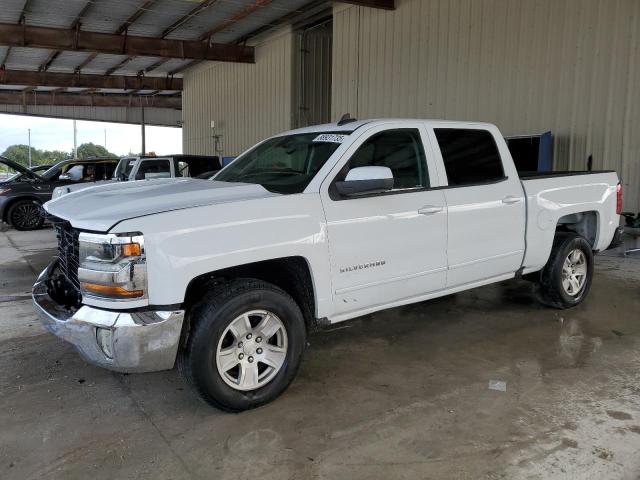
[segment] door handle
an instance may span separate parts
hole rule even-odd
[[[502,199],[502,203],[507,204],[512,204],[519,203],[521,200],[521,198],[516,196],[510,195],[508,196],[507,196]]]
[[[424,206],[418,210],[418,213],[422,215],[430,215],[438,213],[443,211],[443,207],[439,206],[427,205],[428,206]]]

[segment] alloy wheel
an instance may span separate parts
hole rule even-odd
[[[244,391],[255,390],[269,383],[281,369],[285,361],[288,345],[288,340],[285,326],[278,316],[271,312],[264,310],[252,310],[237,317],[230,323],[223,333],[218,343],[216,351],[216,364],[218,372],[226,384],[237,390]]]
[[[565,259],[562,269],[562,285],[565,293],[573,297],[577,296],[583,289],[587,278],[587,260],[583,251],[579,249],[573,249]]]
[[[39,225],[41,218],[38,206],[34,203],[25,203],[17,206],[12,213],[11,223],[15,227],[23,229],[31,229],[35,228]]]

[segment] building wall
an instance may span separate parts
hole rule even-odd
[[[185,153],[235,156],[258,141],[275,133],[290,129],[292,125],[292,101],[293,35],[290,29],[284,29],[256,42],[256,64],[216,63],[186,71],[184,78],[183,105],[183,149]],[[217,150],[212,136],[211,121],[215,121],[215,135],[222,135]]]
[[[593,169],[616,169],[624,181],[625,209],[640,210],[640,0],[396,0],[397,10],[389,11],[335,4],[334,16],[332,118],[348,112],[360,118],[383,117],[416,117],[487,121],[497,124],[505,135],[535,133],[550,130],[555,134],[554,156],[556,169],[585,169],[588,156],[593,155]]]

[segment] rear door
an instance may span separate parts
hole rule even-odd
[[[336,316],[409,299],[444,288],[446,280],[446,205],[443,191],[430,189],[440,184],[431,157],[425,126],[419,122],[411,123],[403,122],[371,128],[352,144],[322,186],[321,193],[327,224]],[[395,185],[392,191],[360,197],[341,197],[334,189],[335,182],[344,179],[349,169],[364,166],[386,166],[392,170]]]
[[[474,126],[463,128],[433,128],[430,132],[432,140],[438,147],[448,184],[443,190],[448,208],[448,237],[447,241],[448,263],[447,287],[454,287],[516,272],[520,267],[524,255],[525,215],[524,192],[512,162],[502,160],[510,158],[504,142],[499,143],[505,151],[501,151],[495,140],[496,132]]]

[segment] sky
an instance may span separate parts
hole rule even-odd
[[[71,151],[73,147],[73,120],[0,114],[0,153],[4,152],[8,146],[16,144],[28,144],[28,129],[31,129],[31,147],[43,150],[56,150]],[[77,144],[91,142],[105,146],[105,130],[106,132],[106,147],[110,152],[120,155],[141,151],[141,127],[137,125],[86,121],[77,120],[78,133]],[[146,152],[154,152],[159,155],[166,154],[182,153],[182,128],[146,126]]]

